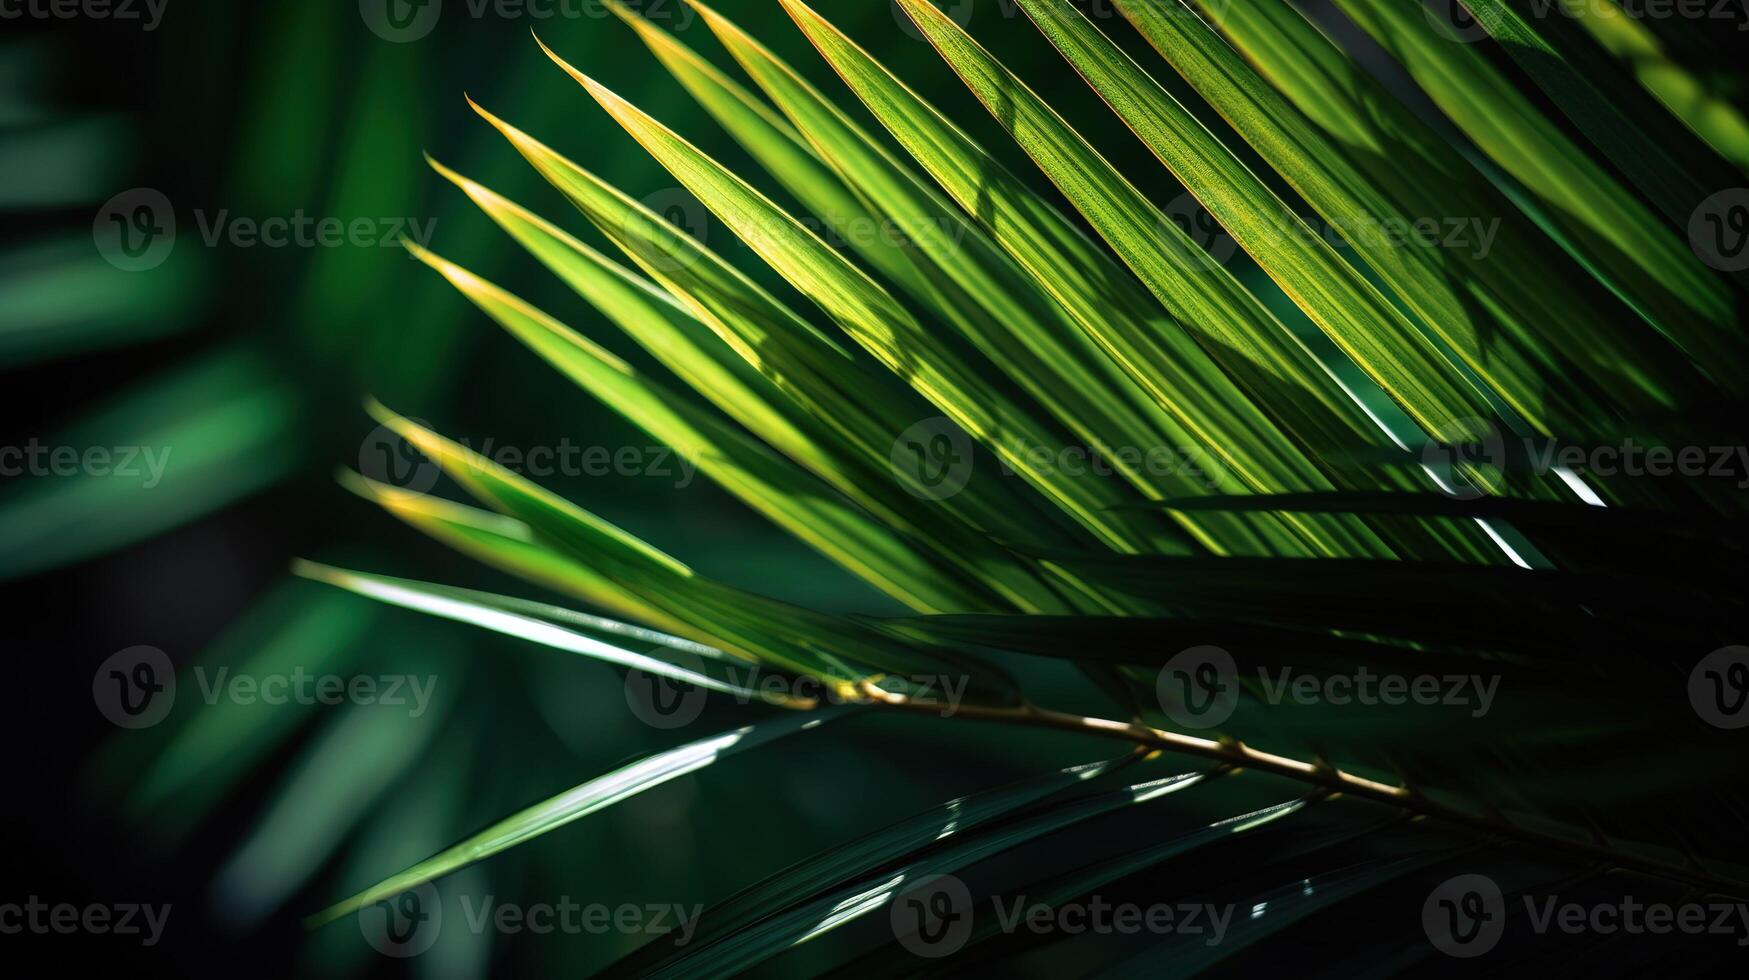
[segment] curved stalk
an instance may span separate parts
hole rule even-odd
[[[1713,874],[1695,863],[1679,865],[1622,851],[1598,841],[1588,841],[1519,826],[1502,816],[1479,813],[1436,801],[1407,786],[1396,786],[1364,778],[1318,761],[1310,762],[1261,751],[1236,740],[1203,738],[1157,729],[1143,724],[1081,715],[1041,708],[1028,702],[1015,707],[957,706],[905,697],[865,683],[860,690],[874,705],[943,717],[946,711],[967,718],[1121,739],[1152,749],[1208,759],[1235,769],[1252,769],[1308,783],[1334,794],[1343,793],[1399,808],[1411,814],[1447,822],[1497,836],[1634,871],[1655,875],[1733,897],[1749,897],[1749,884]]]

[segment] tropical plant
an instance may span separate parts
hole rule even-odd
[[[743,750],[751,772],[841,715],[914,715],[941,740],[981,725],[1043,730],[1088,746],[1093,762],[962,797],[765,878],[707,910],[690,942],[653,942],[613,968],[627,975],[731,975],[757,966],[909,973],[928,965],[896,947],[887,911],[918,882],[954,874],[975,892],[1058,902],[1122,888],[1251,909],[1216,947],[1184,935],[1046,941],[981,922],[947,965],[1024,963],[1150,974],[1266,962],[1317,941],[1325,925],[1364,923],[1376,946],[1319,955],[1402,968],[1438,954],[1419,932],[1429,884],[1483,872],[1513,895],[1549,890],[1740,896],[1741,747],[1697,715],[1687,684],[1698,659],[1743,638],[1743,497],[1735,479],[1642,476],[1546,462],[1635,443],[1665,452],[1742,444],[1745,283],[1728,258],[1749,201],[1707,205],[1742,180],[1749,133],[1731,99],[1669,57],[1624,74],[1613,54],[1663,50],[1592,5],[1464,0],[1477,20],[1445,22],[1403,0],[1336,0],[1337,14],[1307,3],[1115,0],[1134,36],[1097,23],[1065,0],[1014,4],[1194,199],[1162,206],[1159,169],[1118,166],[1045,99],[947,14],[922,0],[897,4],[1052,188],[1021,174],[801,0],[780,4],[876,123],[874,129],[726,17],[692,4],[752,87],[632,11],[613,9],[761,170],[755,185],[543,45],[547,55],[766,268],[749,270],[484,106],[473,106],[624,257],[622,261],[437,160],[431,166],[673,376],[656,376],[434,250],[408,249],[539,357],[766,518],[908,608],[907,616],[818,612],[713,578],[462,444],[378,405],[371,412],[484,507],[349,473],[348,487],[444,544],[616,618],[450,586],[302,563],[298,573],[384,602],[495,631],[746,702],[747,724],[647,757],[520,811],[313,916],[317,926],[366,909]],[[1502,695],[1487,715],[1281,703],[1268,678],[1365,672],[1495,680]],[[1620,969],[1620,944],[1541,935],[1501,955]],[[1389,232],[1453,219],[1488,223],[1490,246],[1469,251]],[[1065,705],[1065,664],[1102,692],[1103,706]],[[1638,959],[1728,955],[1674,943]],[[1355,51],[1418,98],[1401,102]],[[1222,262],[1220,235],[1244,255]]]

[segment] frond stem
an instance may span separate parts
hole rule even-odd
[[[1521,826],[1501,817],[1482,814],[1435,800],[1406,786],[1396,786],[1361,777],[1321,762],[1310,762],[1261,751],[1236,740],[1200,738],[1143,725],[1046,709],[1030,703],[1009,707],[946,704],[909,698],[865,683],[861,692],[876,706],[944,717],[953,716],[1127,740],[1139,746],[1207,759],[1237,769],[1253,769],[1316,785],[1332,794],[1347,794],[1402,809],[1414,815],[1443,821],[1504,838],[1703,888],[1716,893],[1736,897],[1749,896],[1749,884],[1710,873],[1701,867],[1674,864],[1616,849],[1603,844]]]

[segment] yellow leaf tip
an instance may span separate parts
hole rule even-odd
[[[334,582],[338,577],[339,570],[329,566],[299,557],[292,560],[289,567],[292,574],[298,577],[314,581]]]
[[[483,186],[442,163],[427,152],[425,159],[428,165],[437,173],[456,185],[466,193],[477,200],[479,195],[488,191]]]
[[[342,466],[335,469],[334,476],[337,483],[343,488],[361,497],[372,499],[374,495],[370,479],[346,467]]]
[[[519,131],[474,100],[469,95],[464,95],[469,105],[479,116],[508,137],[514,139],[519,135]]]
[[[390,425],[401,420],[401,416],[391,410],[373,396],[367,395],[363,401],[363,408],[368,415],[381,424]]]
[[[817,12],[800,0],[779,0],[779,2],[793,18],[800,18],[805,17],[811,20],[818,21],[823,20]]]
[[[567,72],[597,99],[605,104],[610,100],[614,103],[624,103],[622,99],[605,86],[566,61],[537,37],[534,38],[552,61]]]
[[[423,156],[427,165],[439,174],[455,183],[464,180],[457,172],[440,162],[427,151]]]
[[[728,24],[727,19],[712,7],[701,0],[681,0],[684,4],[692,9],[702,18],[714,24]]]
[[[531,35],[543,52],[554,62],[574,74],[581,74],[544,42],[535,29],[531,28]]]

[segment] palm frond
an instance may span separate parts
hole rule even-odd
[[[1618,869],[1670,887],[1742,895],[1745,870],[1708,830],[1742,808],[1731,748],[1699,725],[1682,681],[1700,655],[1741,639],[1744,497],[1726,482],[1530,466],[1536,445],[1595,447],[1633,436],[1675,453],[1721,427],[1739,445],[1745,345],[1742,285],[1688,248],[1682,226],[1711,182],[1742,164],[1729,116],[1676,104],[1671,76],[1650,79],[1656,98],[1593,75],[1629,37],[1536,22],[1511,0],[1470,2],[1508,59],[1451,40],[1401,0],[1336,0],[1342,14],[1394,59],[1441,118],[1425,120],[1293,4],[1118,0],[1139,46],[1062,0],[1018,0],[1036,30],[1258,267],[1228,269],[1162,208],[1158,170],[1133,173],[968,29],[925,0],[897,5],[1013,143],[987,148],[831,21],[797,0],[779,3],[874,125],[718,11],[691,4],[750,84],[619,3],[611,7],[680,86],[765,172],[741,172],[539,42],[566,77],[737,239],[706,243],[479,104],[472,105],[623,259],[444,164],[432,168],[656,363],[647,371],[472,270],[413,243],[408,250],[534,354],[771,522],[911,611],[908,615],[826,613],[703,574],[633,533],[422,424],[372,405],[376,419],[431,459],[479,508],[347,474],[349,488],[439,542],[617,618],[448,585],[301,563],[299,573],[379,601],[770,707],[801,709],[656,754],[543,801],[314,915],[320,925],[478,863],[743,748],[769,753],[838,714],[915,721],[935,738],[979,724],[1133,752],[951,800],[756,882],[707,911],[695,943],[653,943],[616,966],[621,975],[724,976],[777,962],[871,973],[907,971],[866,955],[904,940],[880,925],[909,888],[940,875],[963,876],[981,898],[1020,894],[1062,903],[1169,871],[1180,895],[1254,909],[1219,949],[1152,935],[1102,948],[1087,962],[1112,971],[1208,968],[1359,908],[1395,903],[1439,873],[1488,865],[1518,889]],[[1291,670],[1316,679],[1358,671],[1492,679],[1512,700],[1487,721],[1285,704],[1249,679]],[[1158,691],[1180,654],[1213,645],[1235,666],[1233,713],[1192,732]],[[1062,945],[982,923],[953,963],[1006,964]],[[1372,233],[1443,216],[1486,224],[1489,247],[1468,251]],[[1105,701],[1088,713],[1033,677],[1040,665],[1077,667]],[[371,769],[342,786],[305,772],[291,784],[348,806],[370,795]],[[262,844],[236,866],[282,895],[297,877]],[[147,782],[157,801],[187,784],[192,750],[182,741]],[[816,309],[805,312],[736,263],[755,261]],[[1657,770],[1642,787],[1618,779],[1623,758]],[[308,812],[288,796],[264,834]],[[1690,158],[1675,136],[1719,152]],[[402,732],[398,760],[424,751]]]

